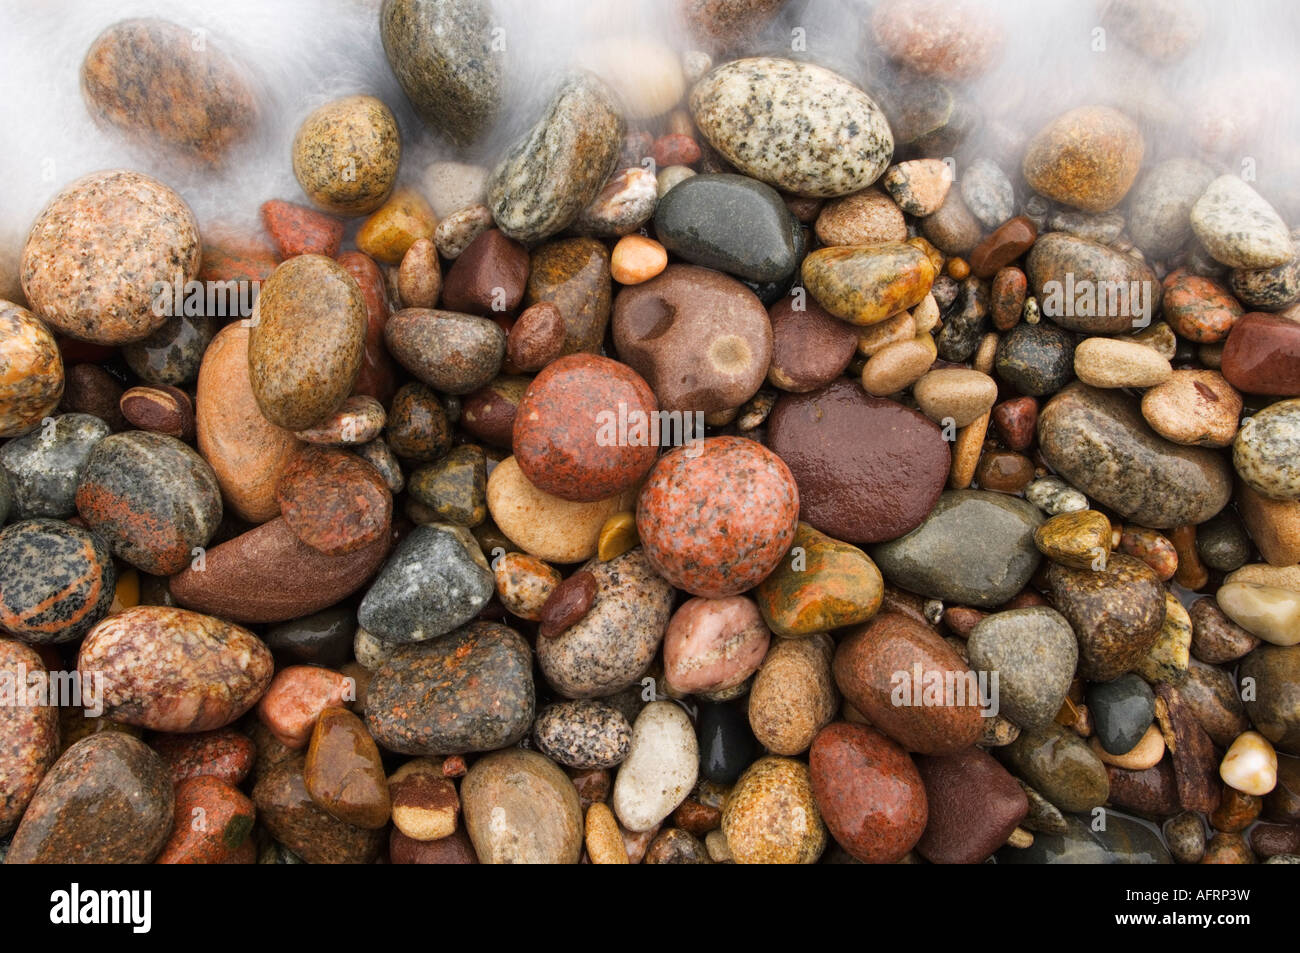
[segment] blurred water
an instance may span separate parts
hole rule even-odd
[[[18,251],[34,216],[60,187],[91,170],[127,165],[154,174],[176,188],[192,205],[206,233],[255,226],[258,205],[268,197],[301,198],[288,161],[291,139],[304,114],[328,99],[361,92],[377,95],[397,113],[404,140],[403,178],[416,180],[429,161],[451,153],[427,134],[408,106],[384,59],[378,31],[378,0],[76,0],[0,0],[0,125],[6,141],[0,152],[0,294],[13,295]],[[1002,21],[1006,39],[997,67],[964,90],[980,121],[956,161],[987,155],[1014,172],[1024,138],[1048,117],[1074,105],[1101,101],[1123,107],[1144,123],[1149,155],[1200,154],[1229,171],[1249,170],[1261,191],[1293,218],[1298,214],[1297,85],[1290,59],[1300,44],[1300,5],[1286,0],[1244,0],[1237,2],[1147,0],[1157,7],[1189,8],[1205,23],[1201,40],[1181,62],[1164,66],[1135,55],[1112,29],[1098,37],[1105,0],[978,0],[982,14]],[[134,152],[88,119],[77,76],[84,52],[96,35],[117,19],[157,15],[207,32],[208,41],[245,65],[259,92],[264,115],[258,133],[218,172],[196,172],[171,155]],[[669,0],[495,0],[494,19],[504,32],[507,84],[506,108],[497,128],[467,157],[487,161],[530,120],[561,71],[613,35],[660,39],[686,49]],[[870,38],[870,0],[790,0],[752,49],[817,60],[871,87],[881,59]],[[1185,14],[1165,21],[1174,26],[1188,21]]]

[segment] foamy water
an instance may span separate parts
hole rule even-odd
[[[532,121],[549,87],[564,69],[613,36],[632,36],[687,48],[666,0],[496,0],[493,18],[503,32],[507,92],[501,120],[485,140],[463,156],[455,156],[422,128],[388,68],[378,33],[378,0],[36,0],[0,0],[0,123],[6,142],[0,153],[0,294],[14,295],[18,254],[32,220],[55,191],[96,168],[129,167],[151,173],[176,188],[193,207],[205,232],[255,227],[259,203],[270,197],[303,200],[290,168],[290,144],[298,124],[311,109],[336,97],[365,92],[383,99],[397,115],[404,141],[403,179],[414,182],[435,158],[463,157],[489,163],[506,140]],[[1162,68],[1133,55],[1116,36],[1098,34],[1100,5],[1087,0],[988,0],[977,5],[1006,25],[1006,42],[998,66],[965,89],[982,119],[956,161],[987,155],[1014,173],[1020,158],[1017,148],[1046,118],[1074,105],[1099,101],[1123,107],[1144,123],[1149,156],[1202,155],[1229,171],[1245,171],[1292,222],[1300,215],[1297,84],[1291,58],[1300,46],[1300,4],[1279,0],[1191,4],[1205,21],[1202,41],[1182,62]],[[138,16],[159,16],[207,33],[205,39],[245,66],[259,93],[263,113],[258,132],[217,172],[197,172],[172,154],[139,152],[90,121],[79,88],[79,66],[89,44],[108,24]],[[792,0],[752,47],[759,52],[810,58],[871,86],[871,64],[880,60],[869,36],[869,0]]]

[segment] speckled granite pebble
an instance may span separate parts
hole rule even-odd
[[[117,576],[108,546],[103,537],[59,520],[36,519],[17,522],[0,530],[0,629],[27,642],[41,644],[65,642],[81,637],[110,610]]]
[[[342,450],[307,447],[293,459],[282,475],[277,492],[283,518],[299,539],[326,555],[342,555],[369,546],[389,531],[392,511],[392,498],[378,470],[355,455]]]
[[[197,221],[181,197],[162,182],[136,171],[95,172],[66,186],[34,222],[22,254],[21,277],[24,293],[37,313],[59,331],[78,340],[113,345],[144,339],[169,319],[164,311],[155,310],[156,284],[192,280],[197,276],[202,252]]]
[[[727,798],[723,812],[722,829],[735,861],[741,864],[812,864],[818,860],[827,843],[827,831],[819,810],[807,765],[793,759],[769,756],[758,760],[743,774]]]
[[[1242,425],[1233,444],[1233,465],[1240,478],[1261,495],[1273,500],[1292,500],[1300,498],[1300,400],[1292,399],[1272,404],[1249,417]]]
[[[17,825],[44,775],[60,754],[58,709],[49,705],[11,703],[0,706],[0,837],[7,836]],[[34,673],[45,674],[46,668],[36,651],[11,639],[0,639],[0,675],[9,686],[26,688],[29,676]]]
[[[539,713],[532,729],[535,742],[541,752],[565,767],[579,769],[615,767],[627,756],[631,742],[631,726],[621,712],[605,703],[595,700],[573,700],[548,706]]]
[[[27,432],[55,410],[64,392],[64,366],[60,351],[53,335],[43,322],[28,310],[10,302],[0,300],[0,437],[13,437]]]
[[[395,183],[401,156],[401,136],[394,115],[382,101],[372,96],[357,95],[335,100],[319,107],[304,119],[295,136],[292,149],[293,170],[299,184],[314,204],[325,211],[340,215],[352,216],[369,214],[381,206],[391,193]]]
[[[90,414],[70,413],[51,418],[52,423],[22,437],[10,441],[0,448],[0,464],[7,472],[12,495],[12,514],[15,519],[42,517],[66,518],[76,513],[76,489],[93,447],[111,432],[108,423]]]
[[[428,642],[400,647],[377,669],[366,699],[366,724],[378,744],[391,751],[414,755],[441,755],[493,750],[510,746],[525,736],[534,720],[535,706],[531,654],[526,643],[514,630],[494,623],[475,622],[449,635]]]
[[[691,112],[700,131],[729,162],[748,175],[794,194],[825,197],[851,194],[872,185],[885,171],[894,151],[894,139],[883,112],[865,92],[834,72],[814,64],[774,58],[758,57],[736,60],[718,67],[696,84],[689,97]]]

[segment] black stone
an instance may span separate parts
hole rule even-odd
[[[1154,694],[1146,682],[1131,672],[1109,682],[1092,684],[1087,691],[1087,706],[1093,717],[1098,741],[1107,752],[1113,755],[1123,755],[1135,747],[1152,723],[1154,716]]]
[[[337,669],[351,660],[353,640],[357,626],[355,612],[346,608],[331,608],[301,618],[273,625],[267,630],[264,640],[280,664],[313,664]]]
[[[1042,396],[1054,393],[1066,385],[1073,377],[1073,355],[1075,347],[1075,338],[1073,334],[1055,325],[1041,321],[1037,324],[1020,323],[1001,339],[996,353],[995,370],[999,377],[1016,388],[1020,393],[1031,396]]]
[[[760,746],[753,734],[742,706],[732,702],[720,703],[701,703],[696,727],[700,754],[700,773],[705,780],[724,785],[734,784],[742,773],[761,753]]]

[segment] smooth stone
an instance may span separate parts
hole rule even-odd
[[[1277,311],[1295,303],[1300,297],[1300,256],[1282,264],[1270,268],[1250,269],[1233,269],[1229,276],[1229,286],[1233,295],[1247,308],[1265,311]],[[1300,237],[1293,229],[1292,234],[1293,243]]]
[[[798,520],[800,495],[792,472],[779,456],[751,439],[722,435],[675,449],[659,459],[643,484],[637,502],[637,528],[648,563],[670,583],[695,595],[715,598],[738,594],[761,581],[773,571],[794,538]]]
[[[1137,342],[1104,337],[1088,337],[1076,346],[1074,354],[1074,368],[1076,377],[1083,383],[1095,388],[1153,388],[1168,381],[1172,374],[1172,368],[1168,360],[1151,348]]]
[[[800,311],[793,296],[784,296],[768,309],[772,332],[772,353],[767,375],[768,383],[785,391],[803,393],[823,387],[840,376],[852,360],[857,347],[858,337],[853,328],[829,314],[814,301],[803,300],[804,308]]]
[[[833,839],[862,863],[895,863],[914,847],[927,829],[928,803],[921,776],[908,753],[880,732],[864,725],[837,722],[826,727],[818,734],[809,753],[809,774],[816,806]]]
[[[549,302],[542,302],[525,310],[516,321],[507,336],[507,349],[506,360],[514,366],[526,371],[539,371],[560,357],[564,342],[565,330],[563,315],[556,306]]]
[[[740,282],[718,272],[693,265],[669,265],[658,277],[620,292],[614,306],[613,337],[618,356],[650,384],[662,410],[683,412],[681,440],[700,439],[703,434],[685,431],[690,410],[711,413],[736,408],[752,397],[764,381],[772,355],[772,329],[762,302]]]
[[[1192,235],[1191,210],[1215,176],[1211,167],[1197,159],[1178,157],[1159,162],[1141,177],[1129,196],[1127,227],[1133,242],[1153,259],[1164,259],[1180,249]]]
[[[1230,572],[1244,564],[1249,557],[1251,539],[1258,548],[1263,559],[1273,565],[1282,566],[1300,563],[1300,500],[1270,500],[1243,482],[1239,482],[1237,496],[1238,509],[1241,519],[1222,532],[1207,532],[1211,524],[1204,524],[1198,531],[1198,549],[1215,548],[1209,555],[1215,557],[1214,563],[1203,550],[1201,557],[1209,566]]]
[[[565,77],[536,124],[510,147],[487,181],[488,203],[498,227],[510,237],[529,244],[557,234],[570,224],[594,199],[615,165],[626,127],[609,88],[592,74],[579,72]]]
[[[444,311],[487,316],[502,312],[514,312],[523,298],[528,277],[529,257],[527,248],[496,229],[489,229],[479,234],[458,256],[448,272],[441,291],[441,304]]]
[[[255,807],[251,800],[233,785],[212,776],[200,776],[183,780],[176,784],[174,814],[177,818],[189,818],[191,822],[175,824],[167,842],[154,862],[158,864],[238,863],[250,862],[256,851],[251,835],[255,820]]]
[[[1052,394],[1064,387],[1074,376],[1074,336],[1067,331],[1049,323],[1041,322],[1037,324],[1020,323],[1000,339],[995,356],[995,367],[998,377],[1010,384],[1022,394],[1038,397]]]
[[[881,186],[894,200],[903,212],[918,217],[925,217],[937,211],[943,204],[953,181],[952,167],[938,159],[927,158],[904,161],[890,167],[880,181]]]
[[[388,534],[391,525],[392,498],[382,477],[374,467],[354,454],[342,450],[307,447],[294,458],[282,475],[277,493],[283,518],[301,540],[326,555],[341,555],[362,549]]]
[[[1206,664],[1193,657],[1189,659],[1186,677],[1178,687],[1178,693],[1185,707],[1215,744],[1224,747],[1250,726],[1237,685],[1229,671],[1215,665]]]
[[[391,806],[388,783],[378,749],[359,717],[344,708],[332,707],[322,712],[313,730],[304,767],[304,783],[313,801],[339,820],[358,827],[370,829],[383,828],[389,821]]]
[[[131,143],[157,153],[175,152],[200,167],[222,166],[232,150],[252,134],[260,119],[256,95],[246,80],[246,67],[225,55],[214,43],[198,43],[191,29],[162,19],[129,19],[114,24],[94,38],[80,67],[81,89],[88,110],[98,123],[113,128]]]
[[[952,456],[939,428],[918,413],[890,400],[870,397],[851,380],[837,380],[825,388],[806,394],[780,396],[768,420],[768,445],[788,465],[798,485],[801,518],[820,531],[848,543],[866,543],[898,538],[917,527],[934,507],[947,479]]]
[[[276,425],[296,432],[316,425],[336,410],[351,391],[361,367],[367,324],[366,304],[358,284],[341,265],[320,255],[304,255],[287,260],[262,285],[248,341],[248,371],[255,400],[264,418]]]
[[[866,245],[823,248],[804,258],[801,270],[803,282],[811,296],[828,312],[852,324],[862,326],[874,324],[921,303],[930,290],[935,274],[934,266],[926,254],[913,245],[895,241]]]
[[[1158,436],[1146,425],[1133,401],[1122,394],[1074,384],[1057,394],[1040,412],[1038,426],[1040,446],[1044,459],[1055,471],[1084,492],[1138,525],[1159,529],[1204,522],[1224,508],[1232,494],[1231,472],[1224,457],[1208,449],[1176,445]]]
[[[480,525],[486,518],[486,460],[482,449],[472,445],[463,445],[454,449],[441,459],[422,467],[410,475],[409,496],[429,509],[437,520],[470,527]]]
[[[1111,755],[1122,755],[1132,751],[1153,723],[1155,708],[1155,697],[1149,686],[1136,674],[1125,674],[1111,681],[1094,683],[1087,690],[1087,707],[1093,719],[1097,739],[1103,749]]]
[[[924,754],[949,754],[975,743],[982,731],[981,703],[973,674],[957,654],[931,627],[896,613],[884,611],[864,626],[854,629],[837,647],[833,663],[834,680],[846,699],[874,725],[908,750]]]
[[[731,61],[715,68],[693,87],[689,97],[690,111],[700,132],[733,166],[748,175],[796,195],[831,197],[857,192],[873,184],[886,170],[894,149],[894,139],[884,114],[868,94],[837,74],[817,65],[776,58],[758,57]]]
[[[647,671],[660,646],[671,615],[673,593],[671,585],[655,573],[643,550],[638,547],[608,562],[592,562],[585,568],[595,579],[596,595],[584,616],[553,638],[540,638],[535,647],[538,665],[549,684],[567,698],[588,698],[608,696],[632,685]]]
[[[216,531],[222,515],[221,492],[212,468],[191,448],[172,437],[140,431],[110,435],[95,443],[76,490],[77,511],[90,528],[111,543],[114,554],[144,571],[158,576],[178,571],[192,558],[194,549],[206,546]]]
[[[560,354],[583,352],[600,353],[609,320],[611,307],[611,255],[604,244],[590,237],[575,237],[544,243],[532,251],[523,306],[527,308],[542,302],[549,302],[559,308],[565,324],[565,340]]]
[[[704,702],[699,705],[696,727],[700,757],[699,775],[703,780],[722,785],[732,785],[760,753],[760,746],[751,729],[743,704],[729,702],[715,703]]]
[[[1170,853],[1154,830],[1138,821],[1114,812],[1108,812],[1105,830],[1094,830],[1091,824],[1076,817],[1066,817],[1069,828],[1067,834],[1036,834],[1034,844],[1027,849],[1005,848],[996,855],[999,863],[1022,864],[1166,864],[1171,862]]]
[[[380,639],[399,643],[420,642],[444,635],[473,620],[495,592],[493,576],[477,542],[466,528],[451,523],[416,526],[398,544],[371,584],[358,609],[358,624]]]
[[[939,368],[928,372],[913,385],[913,396],[920,410],[935,423],[964,428],[989,412],[997,398],[997,383],[992,377],[979,371],[963,368]]]
[[[499,373],[505,355],[506,333],[491,319],[457,312],[413,308],[397,312],[389,320],[384,329],[385,342],[398,362],[424,383],[437,390],[450,394],[467,394],[485,385]]]
[[[699,751],[694,728],[684,709],[671,701],[653,701],[643,709],[633,724],[630,749],[616,776],[612,796],[612,807],[621,825],[631,832],[646,832],[659,824],[688,796],[698,777]]]
[[[1035,532],[1035,544],[1046,557],[1063,565],[1078,569],[1088,569],[1103,565],[1111,549],[1112,528],[1109,519],[1101,512],[1086,510],[1060,513],[1041,525]]]
[[[1300,396],[1300,322],[1280,315],[1249,312],[1234,323],[1222,350],[1221,371],[1230,384],[1245,393],[1291,397]]]
[[[7,442],[0,450],[0,466],[7,472],[11,503],[7,508],[15,520],[42,517],[66,518],[76,513],[75,495],[77,486],[95,444],[110,433],[109,425],[99,418],[88,414],[72,413],[58,415],[35,431]]]
[[[64,394],[65,378],[63,359],[54,335],[38,317],[26,309],[7,301],[0,300],[0,357],[7,371],[0,379],[0,437],[14,437],[24,434],[54,412]]]
[[[1174,443],[1191,446],[1228,447],[1236,436],[1242,405],[1241,397],[1218,372],[1210,370],[1179,369],[1173,371],[1168,380],[1144,392],[1141,403],[1142,415],[1155,432]]]
[[[56,761],[60,752],[58,708],[47,705],[12,704],[0,724],[0,837],[7,837],[20,822],[29,803],[50,766]],[[22,685],[24,693],[31,674],[47,675],[46,666],[36,650],[13,640],[3,638],[0,642],[0,677],[11,687]],[[756,751],[750,753],[745,763],[753,759]],[[5,693],[12,697],[12,690]]]
[[[776,639],[770,647],[750,690],[748,709],[748,723],[754,737],[764,748],[775,754],[795,756],[807,750],[818,732],[834,718],[839,705],[839,697],[832,674],[831,666],[834,647],[828,635],[821,633],[802,638]]]
[[[6,633],[32,644],[54,644],[78,639],[108,613],[113,602],[117,576],[109,547],[102,537],[61,520],[41,519],[19,521],[0,530],[0,627]]]
[[[1025,260],[1030,292],[1036,296],[1044,316],[1063,328],[1088,334],[1113,334],[1146,328],[1161,306],[1162,288],[1153,271],[1141,261],[1103,245],[1062,233],[1049,233],[1038,238]]]
[[[450,422],[445,404],[432,389],[417,381],[410,381],[398,390],[390,406],[385,434],[388,446],[397,456],[414,461],[426,462],[439,459],[449,451],[452,439]]]
[[[1039,510],[1026,501],[993,491],[961,490],[944,492],[921,524],[905,536],[870,548],[871,556],[887,580],[906,589],[950,602],[980,607],[991,607],[1004,603],[1024,587],[1037,568],[1041,557],[1034,543],[1034,532],[1043,520]]]
[[[1284,264],[1296,256],[1296,247],[1284,222],[1270,204],[1254,189],[1237,175],[1225,174],[1213,180],[1191,209],[1190,220],[1196,236],[1214,259],[1233,268],[1266,268]]]
[[[268,763],[279,763],[309,744],[314,726],[321,713],[330,707],[341,707],[355,700],[356,683],[351,678],[331,669],[308,665],[281,667],[257,704],[257,726],[264,734],[255,729],[251,732],[258,749],[258,760],[254,767],[254,777],[261,778]]]
[[[1115,211],[1099,213],[1089,213],[1057,207],[1047,218],[1047,229],[1051,231],[1063,231],[1078,237],[1108,245],[1114,243],[1122,233],[1126,223],[1123,215]]]
[[[601,528],[610,517],[631,507],[629,492],[586,503],[565,500],[535,488],[523,474],[512,455],[497,464],[489,475],[487,485],[487,506],[493,520],[504,535],[528,554],[548,562],[561,563],[581,562],[596,555]]]
[[[799,227],[777,192],[768,185],[744,176],[728,174],[697,174],[670,191],[655,208],[655,235],[668,251],[690,263],[759,282],[780,280],[797,268],[798,245],[794,237]]]
[[[198,373],[205,350],[219,326],[217,316],[201,316],[177,315],[145,339],[122,346],[122,354],[129,367],[142,379],[150,383],[178,386],[193,380]],[[240,312],[230,307],[229,316],[236,316]]]
[[[1136,179],[1144,154],[1143,136],[1137,124],[1125,114],[1107,106],[1090,105],[1073,109],[1056,117],[1038,132],[1027,145],[1022,169],[1027,185],[1050,199],[1091,212],[1107,211],[1120,203]]]
[[[904,215],[892,199],[877,187],[827,202],[816,217],[813,230],[821,244],[827,246],[860,245],[891,241],[904,241],[908,236]]]
[[[369,215],[383,205],[394,189],[401,157],[401,134],[395,117],[386,104],[374,96],[354,95],[326,102],[306,117],[298,128],[292,146],[293,171],[302,190],[318,208],[336,215],[347,216]]]
[[[1282,753],[1300,756],[1300,689],[1300,647],[1265,644],[1258,647],[1242,659],[1238,668],[1238,681],[1244,683],[1246,679],[1253,679],[1255,697],[1245,699],[1246,712],[1255,728]]]
[[[1158,640],[1166,615],[1164,589],[1155,573],[1139,560],[1121,553],[1112,553],[1101,570],[1071,568],[1057,564],[1049,564],[1048,580],[1058,611],[1071,623],[1079,642],[1079,676],[1092,681],[1108,681],[1137,668]]]
[[[448,3],[430,4],[412,0],[386,0],[380,11],[380,32],[388,62],[408,98],[426,124],[459,146],[467,145],[482,136],[495,120],[502,94],[502,59],[492,48],[491,11],[489,5],[475,0],[456,0]]]
[[[1163,283],[1162,313],[1166,321],[1181,336],[1200,343],[1214,343],[1224,340],[1243,313],[1242,307],[1227,289],[1212,279],[1188,273],[1180,269],[1167,275]]]
[[[315,803],[307,788],[304,776],[304,757],[295,755],[273,766],[259,778],[251,793],[259,821],[275,840],[309,864],[365,864],[373,862],[379,853],[384,837],[382,829],[375,830],[354,826],[337,818]]]
[[[994,229],[1012,217],[1015,211],[1015,196],[1012,184],[1004,171],[988,158],[980,157],[965,167],[958,182],[962,198],[969,211],[986,229]]]
[[[513,630],[495,623],[475,622],[449,635],[426,643],[401,646],[382,663],[371,682],[366,699],[366,724],[376,741],[387,750],[414,755],[442,755],[494,750],[512,745],[526,735],[533,721],[535,707],[531,655],[526,642]]]
[[[516,462],[534,487],[564,499],[581,502],[598,501],[635,486],[654,464],[663,435],[651,433],[652,421],[658,421],[658,404],[648,384],[632,368],[611,359],[585,354],[572,354],[553,362],[532,380],[516,412],[512,445]],[[620,416],[626,423],[618,427]]]
[[[572,700],[551,705],[540,712],[532,729],[534,741],[541,752],[563,766],[575,769],[612,768],[623,761],[631,748],[631,726],[620,711],[598,700]]]
[[[975,276],[981,278],[993,277],[1025,253],[1037,239],[1038,231],[1031,220],[1024,216],[1018,216],[1007,220],[978,244],[970,253],[970,269]],[[1023,290],[1017,292],[1023,307]],[[1017,269],[1018,274],[1024,274]]]
[[[808,767],[801,762],[788,758],[767,756],[753,763],[741,777],[726,800],[722,817],[722,830],[735,862],[741,864],[813,864],[819,859],[827,843],[827,832],[815,798]]]
[[[981,620],[967,638],[967,650],[972,671],[998,672],[999,712],[1022,728],[1034,728],[1050,722],[1056,715],[1064,701],[1074,675],[1078,652],[1074,633],[1063,616],[1046,606],[1035,606],[996,613]]]
[[[319,254],[333,259],[338,255],[346,227],[342,220],[308,207],[274,199],[263,203],[259,210],[262,224],[281,260],[304,254]]]
[[[348,608],[328,609],[269,627],[264,636],[266,645],[281,663],[296,664],[314,664],[336,668],[345,664],[352,658],[352,644],[357,626],[354,612]]]
[[[225,502],[236,516],[251,523],[261,523],[279,516],[280,509],[276,494],[281,474],[301,445],[293,433],[275,425],[264,417],[258,405],[250,382],[248,357],[249,329],[236,321],[218,332],[206,349],[199,372],[195,403],[197,448],[213,469]]]
[[[1233,443],[1233,464],[1237,473],[1248,486],[1266,498],[1283,501],[1300,499],[1300,399],[1290,399],[1271,404],[1244,420]]]
[[[1215,600],[1220,608],[1232,621],[1255,637],[1272,644],[1287,646],[1300,643],[1300,591],[1268,585],[1260,585],[1242,582],[1230,582],[1217,590]]]
[[[167,309],[154,307],[158,287],[196,279],[202,253],[198,222],[181,196],[160,181],[139,172],[119,169],[92,173],[65,186],[39,214],[28,234],[19,265],[23,292],[34,313],[55,330],[74,339],[105,345],[120,345],[148,337],[168,320]],[[29,336],[29,346],[38,344]]]
[[[682,604],[673,615],[665,632],[663,644],[664,677],[666,689],[673,694],[709,694],[733,688],[745,682],[758,668],[767,652],[771,635],[755,603],[741,595],[717,599],[693,598]]]
[[[934,246],[947,255],[963,256],[969,254],[979,243],[983,234],[980,224],[966,207],[958,189],[949,191],[945,200],[938,210],[927,216],[921,223],[921,232]]]
[[[1260,640],[1230,620],[1212,597],[1201,597],[1194,602],[1189,611],[1193,632],[1191,651],[1194,657],[1207,664],[1220,664],[1236,661],[1257,646]]]
[[[102,703],[105,715],[116,721],[165,732],[196,732],[222,728],[247,712],[268,689],[274,668],[272,656],[262,641],[247,630],[217,618],[177,608],[145,605],[131,608],[107,618],[90,631],[80,649],[77,665],[84,680],[101,675],[105,685]]]
[[[965,864],[982,863],[1004,844],[1028,814],[1029,802],[1025,789],[990,755],[977,747],[942,757],[925,756],[917,758],[917,769],[923,782],[929,814],[924,835],[916,846],[917,852],[932,863]]]
[[[68,748],[47,772],[25,812],[9,846],[4,864],[150,863],[164,846],[172,827],[174,802],[172,780],[160,757],[140,740],[118,731],[105,731],[90,735]],[[94,797],[95,810],[86,810],[86,798]]]
[[[461,796],[466,828],[481,863],[576,864],[582,852],[584,823],[581,805],[572,781],[555,764],[536,752],[521,750],[497,751],[475,762],[461,784]]]
[[[1014,742],[998,750],[1004,763],[1060,809],[1070,813],[1088,811],[1105,803],[1109,794],[1109,781],[1105,766],[1077,734],[1054,723],[1049,723],[1041,727],[1024,730]]]
[[[302,542],[280,517],[238,536],[205,552],[201,565],[192,564],[171,577],[169,584],[170,595],[182,606],[226,619],[252,623],[279,622],[316,612],[338,603],[366,584],[384,561],[392,542],[386,536],[357,551],[340,556],[327,556]]]
[[[1189,614],[1175,594],[1165,591],[1166,614],[1164,622],[1154,644],[1135,669],[1136,673],[1153,684],[1166,681],[1176,684],[1183,682],[1188,668],[1192,638],[1192,626]]]
[[[883,597],[883,580],[877,567],[862,550],[834,539],[801,522],[798,526],[789,554],[754,591],[763,618],[774,634],[783,637],[803,636],[865,622],[878,610]]]

